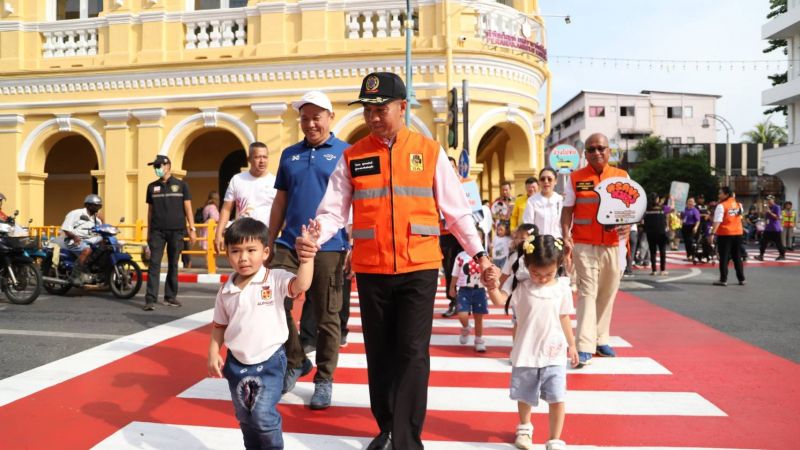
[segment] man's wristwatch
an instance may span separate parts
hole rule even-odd
[[[189,230],[193,232],[196,232],[196,227],[192,226],[188,228],[190,229]]]
[[[487,253],[484,251],[480,251],[473,256],[473,260],[477,263],[479,263],[481,258],[487,256]]]

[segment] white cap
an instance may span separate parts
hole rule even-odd
[[[323,93],[319,91],[310,91],[305,94],[300,100],[292,102],[292,106],[295,111],[299,112],[302,107],[303,106],[310,103],[327,110],[333,113],[333,108],[330,99]]]

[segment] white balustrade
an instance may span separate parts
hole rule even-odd
[[[184,23],[186,28],[185,39],[185,49],[190,50],[212,48],[221,48],[246,45],[247,34],[246,30],[247,22],[245,11],[241,8],[240,9],[199,11],[191,14],[184,18]]]
[[[44,41],[42,47],[42,54],[44,58],[51,58],[81,56],[92,56],[97,54],[97,25],[88,26],[77,23],[60,23],[56,26],[53,26],[48,30],[40,32]]]
[[[368,39],[405,36],[405,22],[406,18],[405,10],[393,9],[365,9],[367,10],[353,11],[346,14],[347,39]],[[417,17],[418,11],[415,7],[413,11],[413,16]]]

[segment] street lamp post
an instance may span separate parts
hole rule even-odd
[[[405,32],[406,44],[405,55],[406,59],[405,61],[406,77],[407,95],[406,99],[408,104],[405,113],[405,120],[406,126],[410,126],[411,114],[411,108],[417,108],[421,105],[416,100],[413,84],[413,79],[411,61],[412,43],[411,39],[413,31],[411,0],[406,0],[406,9]]]
[[[729,184],[729,179],[731,175],[731,151],[730,136],[734,131],[733,127],[728,120],[721,116],[714,114],[705,114],[702,124],[702,128],[709,128],[710,126],[709,118],[713,119],[722,124],[725,129],[726,135],[725,171],[726,180],[725,184]],[[714,147],[713,151],[716,151]]]

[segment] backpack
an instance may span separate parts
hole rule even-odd
[[[200,207],[196,209],[194,216],[194,223],[197,224],[203,223],[205,222],[203,213],[204,207]]]

